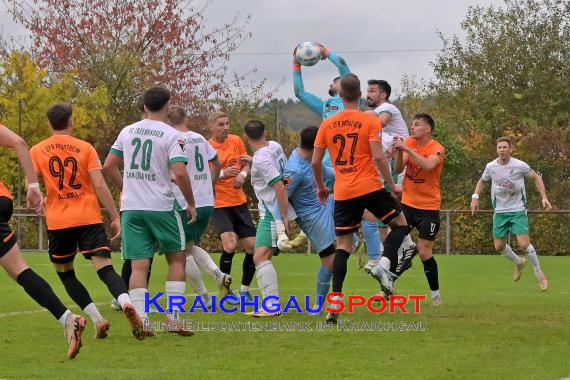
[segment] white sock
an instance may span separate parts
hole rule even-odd
[[[245,285],[241,285],[240,288],[240,293],[244,292],[248,292],[249,290],[249,286]]]
[[[504,256],[516,264],[520,264],[521,263],[521,259],[516,254],[509,245],[506,245],[505,248],[500,254]]]
[[[272,262],[268,260],[269,261],[264,261],[256,265],[256,275],[259,288],[261,289],[262,297],[265,298],[269,296],[279,296],[277,278],[277,274]],[[274,304],[278,304],[278,301],[273,300],[266,305],[269,307],[273,307]]]
[[[64,312],[64,313],[58,320],[58,321],[61,325],[61,326],[65,328],[67,316],[71,314],[70,310],[69,309]]]
[[[440,290],[434,290],[436,291],[431,291],[431,297],[432,299],[440,296]]]
[[[144,310],[145,304],[145,294],[148,293],[148,289],[144,288],[136,288],[129,291],[129,295],[136,312],[140,316],[144,324],[145,320],[148,324],[148,317]]]
[[[126,293],[120,294],[116,301],[120,304],[122,309],[124,309],[127,304],[131,304],[131,300],[128,294]]]
[[[92,321],[95,322],[103,317],[101,315],[94,303],[90,303],[83,309],[85,313],[89,316]]]
[[[539,277],[542,271],[539,263],[536,251],[532,244],[531,244],[527,247],[526,251],[528,255],[530,261],[533,267],[536,276]]]
[[[388,272],[390,268],[390,261],[387,257],[383,256],[380,259],[379,265],[386,271]]]
[[[185,297],[185,281],[166,281],[165,287],[165,291],[168,299],[173,296],[178,296]],[[179,314],[178,316],[179,310],[178,309],[174,310],[167,310],[167,320],[175,320],[179,319]]]
[[[212,259],[210,255],[204,250],[201,247],[193,246],[191,252],[195,262],[201,269],[205,271],[216,280],[219,285],[222,282],[224,275],[219,268]]]
[[[193,289],[196,293],[201,295],[207,293],[207,289],[204,283],[199,269],[193,256],[194,255],[187,255],[186,260],[186,264],[185,269],[186,279],[190,284]]]

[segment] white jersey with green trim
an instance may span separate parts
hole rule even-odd
[[[185,150],[188,160],[187,171],[191,181],[196,208],[210,206],[214,206],[214,198],[211,173],[209,165],[209,162],[216,158],[217,154],[214,149],[202,135],[191,131],[180,133],[184,142]],[[178,186],[174,183],[174,197],[183,210],[187,208],[187,203],[183,195]]]
[[[373,110],[379,115],[383,113],[389,113],[391,116],[390,122],[386,126],[382,125],[382,132],[391,136],[398,136],[404,138],[409,137],[409,131],[400,111],[397,107],[390,103],[385,102]]]
[[[533,172],[528,164],[520,160],[511,157],[506,165],[500,165],[497,159],[487,164],[481,178],[485,182],[492,181],[491,193],[492,203],[495,212],[516,212],[526,210],[526,205],[527,201],[525,187],[525,176],[529,175]]]
[[[251,181],[254,191],[259,203],[258,205],[260,218],[263,218],[267,212],[273,210],[276,202],[276,195],[273,186],[276,182],[283,180],[283,172],[287,159],[280,144],[274,141],[269,141],[268,145],[255,152],[253,156],[253,161],[251,169]],[[295,219],[296,215],[290,203],[288,214],[290,220]]]
[[[132,210],[157,211],[173,211],[174,199],[170,170],[170,166],[176,162],[189,162],[183,150],[183,143],[180,139],[180,133],[166,123],[146,119],[123,128],[111,149],[111,153],[123,157],[124,162],[123,185],[121,200],[121,211]]]

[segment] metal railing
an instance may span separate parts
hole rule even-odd
[[[471,217],[471,210],[462,209],[456,210],[445,209],[440,211],[441,221],[441,227],[436,241],[434,250],[439,253],[453,254],[493,253],[492,224],[492,210],[477,210],[475,217]],[[551,223],[557,226],[544,229],[552,235],[542,237],[543,241],[537,245],[541,252],[548,252],[558,255],[570,254],[570,210],[553,210],[549,211],[537,210],[528,210],[531,227],[530,235],[533,241],[541,238],[540,234],[532,234],[538,228],[536,218],[555,218]],[[47,237],[44,219],[37,216],[33,210],[17,208],[14,212],[12,220],[13,226],[17,232],[20,246],[24,251],[47,251]],[[465,248],[465,241],[458,241],[466,234],[465,230],[469,230],[471,238],[477,240],[482,245]],[[257,221],[257,209],[250,209]],[[313,251],[309,242],[306,253]],[[215,252],[218,241],[210,248]],[[214,235],[211,224],[210,226],[210,236]],[[472,232],[476,229],[481,231]]]

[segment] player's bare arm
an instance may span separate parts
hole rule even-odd
[[[211,176],[213,188],[215,188],[215,185],[219,178],[222,166],[221,160],[217,156],[212,160],[210,161],[212,165],[211,170]]]
[[[290,234],[292,227],[291,222],[288,217],[288,194],[284,184],[282,181],[278,181],[272,186],[274,190],[281,214],[283,223],[285,227],[286,232]]]
[[[552,207],[548,199],[546,192],[545,186],[541,176],[533,170],[531,169],[527,175],[525,176],[534,180],[534,182],[535,186],[541,197],[541,200],[543,208],[548,211],[552,209]]]
[[[112,195],[105,181],[101,170],[93,170],[89,172],[89,174],[98,198],[110,216],[111,220],[111,225],[110,225],[113,235],[111,238],[112,241],[119,237],[121,234],[121,230],[120,217],[115,205]]]
[[[27,208],[35,208],[39,213],[43,198],[43,197],[39,187],[37,174],[34,169],[27,144],[21,137],[7,128],[0,128],[0,146],[14,149],[16,153],[24,171],[28,185],[27,190]]]
[[[406,153],[409,157],[413,159],[416,164],[423,170],[429,171],[434,169],[440,164],[440,160],[434,155],[427,157],[427,158],[420,155],[414,150],[405,144],[403,140],[399,139],[395,139],[393,144],[394,150],[401,150]]]
[[[474,215],[476,210],[479,210],[479,199],[482,192],[484,188],[484,183],[482,179],[479,179],[476,185],[476,187],[472,196],[471,205],[470,203],[470,208],[472,212],[472,216]]]
[[[409,157],[407,153],[404,153],[404,151],[400,149],[395,149],[395,142],[400,140],[399,138],[395,138],[392,143],[392,146],[394,150],[395,154],[394,159],[395,157],[395,170],[397,173],[401,173],[406,168],[408,161]]]
[[[322,166],[322,162],[325,153],[325,149],[320,147],[315,146],[314,149],[312,159],[312,167],[316,184],[317,189],[317,193],[321,204],[325,204],[327,200],[329,195],[329,191],[324,182]]]
[[[196,211],[195,202],[193,194],[192,187],[188,173],[186,169],[185,163],[180,162],[176,162],[171,165],[171,169],[173,173],[175,182],[180,189],[188,205],[187,210],[189,220],[189,224],[196,222]]]
[[[383,151],[382,146],[380,141],[370,141],[370,147],[373,159],[377,167],[388,186],[393,193],[401,193],[402,189],[401,185],[395,184],[392,178],[390,169],[388,161]]]
[[[116,188],[121,192],[123,188],[123,179],[122,175],[120,171],[120,166],[123,160],[122,157],[111,152],[107,157],[104,163],[103,168],[103,172],[111,181]]]

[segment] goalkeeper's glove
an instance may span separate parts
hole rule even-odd
[[[284,223],[281,221],[277,220],[275,222],[277,237],[277,248],[284,251],[291,250],[292,248],[288,236],[287,236]]]

